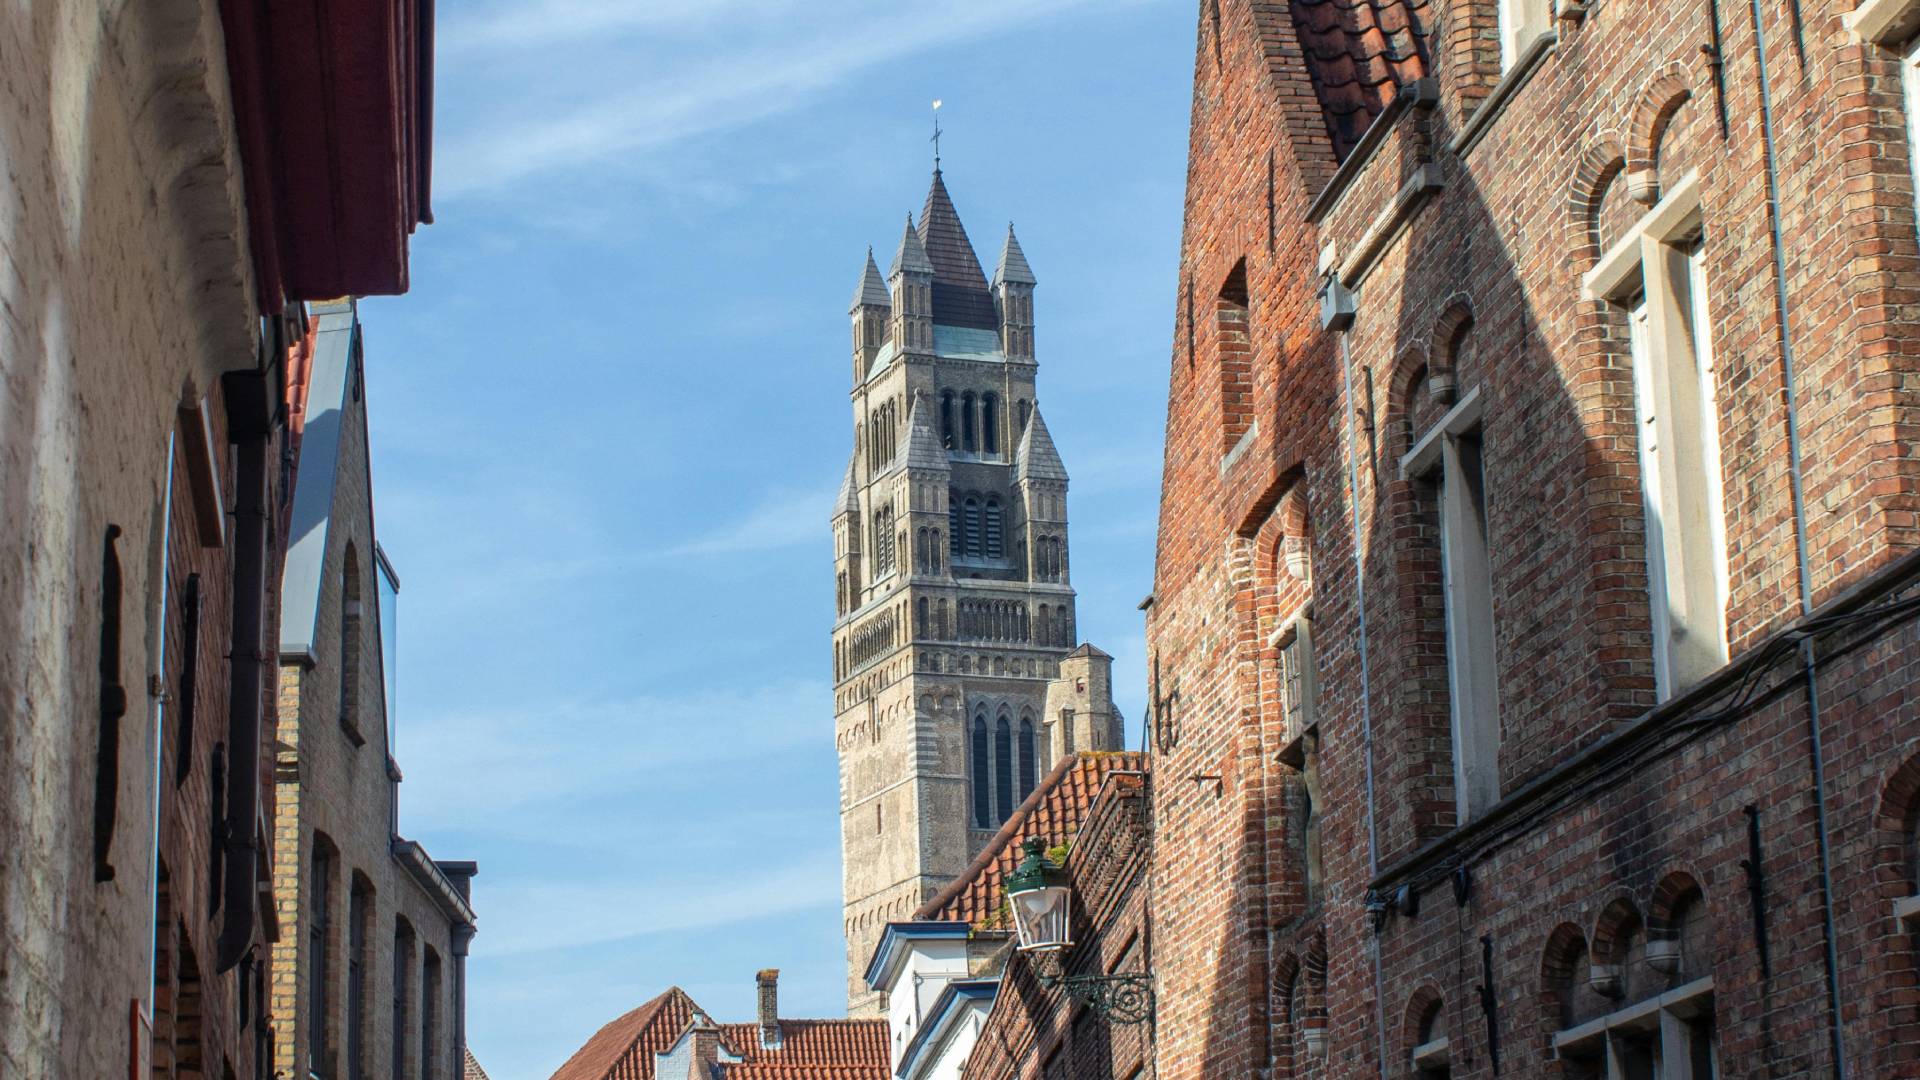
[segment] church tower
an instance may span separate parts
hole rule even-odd
[[[851,304],[853,451],[835,507],[836,611],[833,646],[850,1009],[857,1016],[880,1009],[861,976],[885,923],[902,920],[962,871],[1048,770],[1062,740],[1047,712],[1049,687],[1076,646],[1074,601],[1067,554],[1067,473],[1039,412],[1035,386],[1033,273],[1010,226],[991,283],[984,274],[937,168],[917,225],[910,214],[884,280],[870,250]],[[1076,750],[1118,749],[1118,713],[1111,722],[1081,728]]]

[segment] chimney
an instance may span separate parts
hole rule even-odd
[[[758,1003],[758,1016],[762,1048],[777,1048],[781,1042],[781,1034],[778,1017],[778,969],[763,969],[757,973]]]
[[[687,1063],[687,1080],[704,1080],[715,1075],[719,1057],[720,1043],[718,1026],[702,1011],[697,1009],[693,1013],[690,1024],[692,1037],[690,1059]]]

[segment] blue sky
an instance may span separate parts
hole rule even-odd
[[[1073,562],[1082,636],[1116,654],[1118,695],[1137,739],[1145,682],[1139,601],[1150,588],[1166,368],[1173,315],[1194,18],[1190,3],[1116,0],[845,0],[469,0],[440,6],[434,224],[415,237],[411,295],[365,302],[378,528],[401,577],[398,721],[404,828],[442,858],[477,858],[480,929],[470,964],[469,1040],[497,1080],[542,1080],[603,1022],[676,983],[725,1020],[749,1017],[756,969],[781,967],[783,1014],[836,1016],[844,1009],[835,774],[829,681],[832,580],[828,511],[850,447],[847,305],[868,244],[888,263],[906,212],[919,210],[929,181],[928,103],[943,98],[945,177],[984,263],[1012,218],[1037,274],[1041,405],[1072,475]]]

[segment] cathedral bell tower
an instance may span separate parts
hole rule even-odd
[[[1078,642],[1066,553],[1068,476],[1036,405],[1033,295],[1037,281],[1010,226],[990,285],[937,169],[917,224],[910,214],[884,283],[870,250],[851,303],[853,451],[833,514],[837,601],[833,648],[850,1010],[856,1015],[877,1013],[879,1003],[860,978],[885,923],[904,919],[961,871],[1045,774],[1057,749],[1047,691]],[[1073,745],[1081,751],[1118,748],[1116,719]]]

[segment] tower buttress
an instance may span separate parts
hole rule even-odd
[[[850,456],[832,517],[836,568],[836,616],[844,616],[859,606],[862,586],[861,577],[861,550],[856,472],[858,452]],[[844,667],[836,658],[836,669]]]

